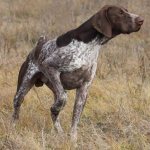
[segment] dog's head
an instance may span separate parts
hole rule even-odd
[[[116,6],[111,6],[107,5],[109,6],[104,6],[99,12],[94,15],[92,22],[93,25],[96,30],[101,33],[108,37],[112,37],[113,31],[119,33],[128,34],[130,33],[139,31],[140,28],[144,21],[142,18],[135,14],[129,13],[125,8]]]

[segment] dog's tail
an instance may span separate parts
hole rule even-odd
[[[41,36],[38,41],[34,50],[33,55],[34,59],[37,60],[38,60],[39,55],[43,46],[48,40],[47,36]]]

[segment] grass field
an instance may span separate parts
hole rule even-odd
[[[130,11],[139,14],[143,16],[145,20],[143,27],[139,32],[128,35],[121,35],[112,40],[101,49],[97,74],[90,89],[88,99],[80,123],[78,133],[78,145],[77,149],[82,150],[150,150],[150,0],[102,0],[58,0],[0,0],[0,150],[51,150],[55,149],[64,150],[75,149],[71,143],[68,136],[70,129],[73,105],[74,105],[74,91],[69,91],[67,105],[61,113],[61,119],[62,125],[65,131],[64,135],[59,136],[54,132],[50,115],[50,107],[53,103],[53,97],[52,93],[46,86],[39,88],[33,88],[25,98],[21,111],[20,119],[15,128],[11,125],[11,119],[13,108],[13,98],[16,91],[17,78],[20,66],[34,46],[40,35],[46,35],[51,39],[69,30],[77,27],[106,4],[113,4],[122,5]]]

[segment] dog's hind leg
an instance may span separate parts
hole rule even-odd
[[[36,74],[37,70],[36,66],[31,62],[29,61],[25,61],[22,66],[19,73],[18,82],[17,90],[16,94],[14,98],[14,107],[13,120],[19,119],[19,115],[20,107],[23,101],[24,97],[27,93],[32,87],[34,84],[35,80],[33,78],[34,75]]]

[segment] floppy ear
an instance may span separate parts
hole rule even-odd
[[[96,14],[95,15],[93,18],[93,19],[92,23],[94,28],[99,32],[103,34],[107,37],[112,37],[112,28],[110,23],[108,19],[108,9],[111,7],[109,6],[105,6]]]

